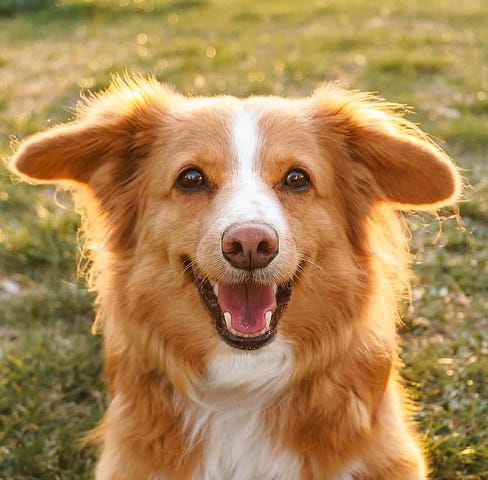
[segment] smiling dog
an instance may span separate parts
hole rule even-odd
[[[451,161],[416,128],[396,113],[396,107],[364,94],[347,92],[335,85],[326,85],[307,98],[251,97],[186,98],[150,79],[117,80],[108,91],[85,102],[77,120],[28,139],[15,154],[11,167],[26,180],[60,183],[72,189],[82,212],[93,259],[92,281],[98,295],[98,321],[103,327],[106,365],[112,399],[102,422],[93,435],[102,445],[96,480],[297,480],[417,480],[426,478],[425,463],[408,420],[396,370],[398,349],[396,338],[397,302],[408,281],[408,254],[399,209],[432,210],[455,201],[459,191],[459,177]]]

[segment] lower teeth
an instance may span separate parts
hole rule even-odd
[[[230,312],[224,312],[224,318],[226,325],[229,330],[232,329],[231,322],[232,318]]]
[[[232,317],[230,312],[224,312],[223,316],[224,318],[226,327],[228,331],[234,335],[245,338],[250,338],[257,337],[262,335],[268,331],[270,327],[272,315],[272,311],[267,311],[265,315],[266,326],[261,331],[254,333],[247,334],[240,332],[236,330],[232,327]]]
[[[266,327],[269,328],[271,323],[272,316],[272,312],[271,311],[267,311],[265,315]]]

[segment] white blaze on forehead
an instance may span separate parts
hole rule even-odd
[[[235,152],[237,156],[239,175],[249,175],[253,173],[255,158],[258,150],[259,136],[259,129],[256,117],[254,113],[241,107],[237,112],[234,118],[232,129],[232,133]]]
[[[277,229],[283,228],[286,222],[283,217],[279,203],[262,178],[258,160],[262,137],[259,126],[257,114],[251,110],[241,107],[234,115],[232,127],[232,138],[235,155],[236,165],[232,186],[232,193],[225,207],[228,224],[250,221],[269,223]]]

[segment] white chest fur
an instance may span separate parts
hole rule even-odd
[[[294,480],[299,478],[299,463],[292,455],[273,446],[263,427],[263,422],[259,411],[243,409],[236,409],[232,411],[226,411],[212,414],[209,419],[207,434],[206,457],[200,469],[194,476],[194,480],[223,480],[227,479],[246,480],[281,480],[285,479]]]
[[[211,363],[204,393],[187,419],[190,428],[195,438],[202,434],[206,447],[204,460],[194,475],[194,480],[297,480],[300,476],[300,463],[298,459],[278,445],[273,443],[266,428],[262,413],[265,407],[287,383],[291,372],[293,357],[291,345],[278,338],[272,344],[257,352],[241,352],[228,348]]]

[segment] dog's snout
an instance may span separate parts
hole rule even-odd
[[[267,224],[253,223],[246,223],[244,224],[236,224],[230,227],[224,232],[221,243],[223,256],[234,268],[249,270],[266,267],[276,256],[279,250],[279,238],[275,229]]]

